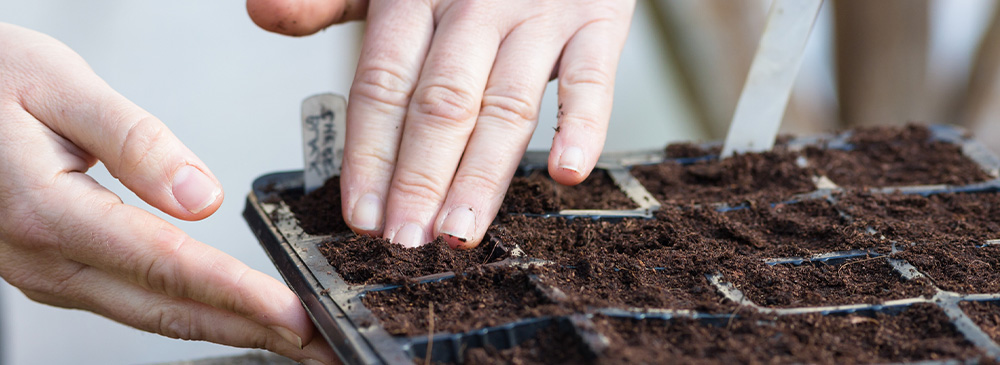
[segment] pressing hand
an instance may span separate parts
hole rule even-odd
[[[505,192],[535,128],[544,87],[551,78],[559,76],[558,132],[554,138],[548,162],[549,174],[558,182],[569,185],[580,183],[590,174],[603,148],[611,110],[616,68],[627,34],[635,0],[436,0],[414,1],[373,0],[247,0],[250,17],[263,28],[288,35],[307,35],[339,22],[367,18],[365,38],[350,96],[347,117],[347,139],[341,180],[344,217],[356,232],[383,236],[411,248],[443,235],[453,247],[474,248],[481,240],[500,207]]]

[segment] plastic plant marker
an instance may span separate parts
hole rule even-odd
[[[305,188],[305,192],[309,193],[318,188],[331,176],[339,176],[344,152],[346,129],[346,99],[340,95],[328,93],[311,96],[302,102],[302,123]]]
[[[773,146],[779,126],[789,99],[796,75],[801,65],[805,47],[823,0],[775,0],[772,4],[761,40],[753,60],[732,120],[721,155],[722,159],[729,157],[736,153],[769,151]]]

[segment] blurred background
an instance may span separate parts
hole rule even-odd
[[[263,272],[279,277],[242,219],[243,200],[253,179],[263,173],[302,168],[298,114],[300,100],[312,94],[329,91],[347,94],[353,74],[364,24],[338,25],[311,37],[289,38],[260,31],[248,18],[242,0],[147,2],[120,0],[34,0],[0,2],[0,20],[44,32],[61,40],[82,55],[111,86],[164,121],[210,167],[223,184],[228,197],[218,213],[201,222],[182,222],[158,213],[199,240],[211,244]],[[1000,147],[1000,124],[987,122],[999,115],[1000,25],[997,20],[998,8],[994,0],[828,0],[822,9],[782,127],[784,132],[813,133],[859,125],[904,123],[908,121],[958,124],[975,131],[981,140]],[[721,139],[726,131],[769,7],[770,0],[640,0],[618,73],[614,113],[606,151],[658,148],[672,141]],[[16,289],[0,281],[0,361],[7,364],[120,364],[155,363],[239,354],[246,351],[207,343],[174,340],[135,330],[86,312],[53,308],[29,301]],[[554,132],[556,107],[554,84],[549,85],[531,148],[546,150]],[[98,165],[89,173],[129,203],[153,211]]]

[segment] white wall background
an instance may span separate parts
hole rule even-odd
[[[358,25],[335,27],[311,37],[296,39],[270,34],[256,28],[247,16],[241,0],[217,1],[178,0],[163,2],[116,0],[12,0],[0,2],[0,20],[38,30],[58,38],[82,55],[101,76],[121,93],[163,120],[181,140],[204,160],[222,182],[228,198],[215,215],[201,222],[182,222],[159,213],[195,238],[225,251],[258,270],[279,277],[241,218],[244,197],[253,179],[264,172],[301,168],[298,120],[299,101],[310,94],[327,91],[346,93],[353,73]],[[244,350],[200,342],[184,342],[134,330],[86,312],[53,308],[29,301],[18,291],[0,280],[0,362],[11,364],[124,364],[161,362],[240,353]],[[656,42],[649,37],[651,27],[640,6],[620,68],[612,129],[606,146],[609,151],[659,147],[670,141],[702,137],[692,124],[689,111],[680,103],[673,77]],[[555,91],[551,86],[542,109],[542,119],[531,145],[534,149],[548,149],[556,112]],[[120,195],[126,203],[149,208],[119,184],[99,164],[90,174]]]

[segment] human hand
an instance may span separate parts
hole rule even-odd
[[[223,199],[221,186],[204,164],[157,119],[114,91],[72,50],[46,35],[0,22],[0,148],[0,248],[0,276],[35,301],[61,307],[84,309],[139,329],[186,340],[204,340],[232,346],[264,348],[298,360],[336,361],[326,341],[313,341],[314,329],[295,295],[280,282],[207,245],[194,240],[169,223],[137,207],[125,205],[120,198],[84,173],[100,159],[112,174],[147,203],[175,217],[187,220],[201,220],[216,211]]]
[[[383,236],[406,246],[418,246],[442,234],[453,247],[476,247],[496,214],[537,122],[540,101],[548,79],[559,76],[558,127],[548,161],[549,174],[558,182],[569,185],[581,183],[591,172],[603,148],[611,110],[615,71],[628,31],[635,0],[485,0],[475,1],[453,0],[401,1],[377,0],[247,0],[250,17],[264,29],[290,35],[308,35],[335,23],[368,16],[365,39],[350,96],[347,117],[347,136],[341,180],[344,217],[356,232]]]

